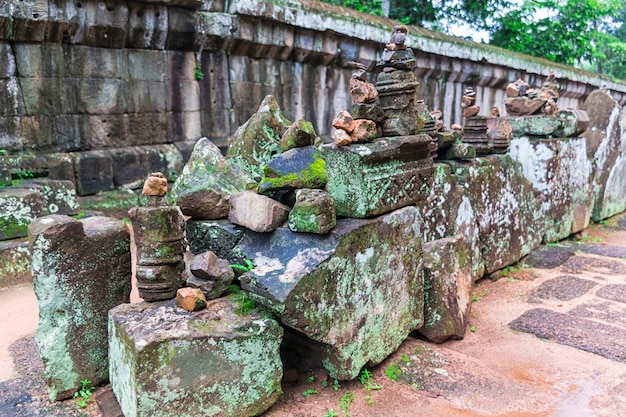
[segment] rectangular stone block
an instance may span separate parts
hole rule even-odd
[[[167,96],[167,109],[170,111],[196,111],[201,109],[200,102],[200,87],[198,81],[182,80],[169,80],[166,84]]]
[[[38,219],[29,225],[29,235],[35,293],[39,304],[39,321],[35,340],[44,365],[44,374],[48,387],[48,394],[51,401],[71,398],[81,386],[81,381],[88,378],[95,387],[105,383],[109,380],[108,354],[107,314],[110,309],[120,304],[129,302],[131,287],[131,259],[129,231],[123,221],[104,217],[91,217],[78,221],[67,216],[53,215]]]
[[[54,130],[56,141],[57,149],[62,152],[66,152],[79,151],[84,149],[88,149],[87,135],[85,135],[88,128],[89,116],[72,114],[63,114],[54,116]]]
[[[79,205],[76,199],[76,194],[74,184],[68,180],[37,179],[24,181],[16,185],[15,187],[40,193],[43,199],[43,215],[59,214],[60,215],[74,215],[78,213],[79,209]]]
[[[124,114],[103,114],[101,115],[82,116],[87,122],[81,126],[85,129],[81,134],[88,144],[91,149],[101,149],[111,147],[121,147],[129,145],[128,141],[130,134],[130,124],[128,115]]]
[[[68,67],[65,68],[65,75],[69,69],[71,75],[77,78],[97,78],[120,79],[125,78],[125,71],[124,54],[123,49],[97,48],[79,45],[74,45],[69,48],[69,52]]]
[[[104,151],[90,151],[88,152],[81,152],[73,153],[72,156],[74,163],[74,168],[77,194],[81,196],[95,194],[101,191],[109,191],[114,189],[112,162],[109,154]]]
[[[35,219],[42,216],[44,212],[44,199],[40,192],[12,187],[4,187],[0,189],[0,240],[6,240],[26,237],[28,225]]]
[[[127,49],[124,51],[127,56],[127,63],[129,80],[148,81],[164,81],[167,75],[168,51],[157,51],[137,50]]]
[[[54,180],[68,180],[75,184],[74,170],[73,161],[69,154],[61,153],[57,153],[53,154],[48,154],[44,156],[48,170],[48,178]]]
[[[361,218],[373,216],[391,211],[395,209],[413,204],[419,199],[428,197],[429,176],[433,173],[433,162],[430,156],[431,137],[426,135],[417,135],[379,139],[374,142],[338,147],[333,144],[321,147],[323,157],[326,161],[327,181],[326,189],[333,196],[338,215]]]
[[[20,79],[20,84],[26,110],[29,115],[55,115],[61,113],[61,108],[63,113],[77,113],[80,107],[78,102],[77,93],[77,88],[78,80],[70,78],[24,78]]]
[[[184,79],[187,80],[195,80],[194,76],[196,63],[194,52],[174,51],[167,50],[166,53],[166,66],[167,70],[166,74],[168,78],[176,81]]]
[[[110,151],[110,155],[114,174],[114,183],[116,188],[137,189],[142,187],[144,182],[151,172],[161,172],[165,175],[168,170],[168,164],[164,155],[159,152],[154,146],[149,147],[127,147],[123,149],[117,149]]]
[[[129,25],[128,32],[127,47],[142,49],[164,49],[168,30],[168,17],[167,6],[163,5],[148,5],[144,3],[133,2],[129,2]]]
[[[166,49],[170,50],[189,51],[195,51],[197,45],[196,18],[194,10],[175,7],[168,7],[168,34],[166,44]]]
[[[167,100],[168,96],[166,92],[166,85],[161,81],[153,81],[131,80],[126,83],[125,93],[128,106],[128,112],[133,113],[141,113],[162,112],[167,109]],[[185,92],[179,92],[181,95]]]
[[[48,17],[48,0],[34,0],[26,2],[13,2],[11,25],[11,29],[8,36],[14,41],[33,42],[41,42],[44,40]]]
[[[20,124],[21,134],[23,138],[23,146],[33,152],[40,153],[52,152],[57,151],[56,147],[56,143],[54,139],[54,131],[50,127],[54,125],[54,117],[51,115],[39,115],[33,116],[20,117]]]
[[[168,137],[178,141],[194,141],[194,142],[202,136],[202,113],[199,111],[192,111],[188,112],[168,112],[166,115],[168,125],[167,127]]]
[[[110,367],[111,385],[125,417],[194,417],[203,415],[226,416],[252,416],[261,414],[275,402],[280,391],[282,364],[279,353],[283,330],[273,319],[259,317],[256,311],[249,315],[235,315],[236,307],[229,298],[221,298],[209,302],[206,309],[191,313],[175,306],[173,301],[121,305],[111,310],[109,319]]]
[[[106,79],[86,78],[78,80],[77,93],[77,106],[80,111],[90,114],[117,114],[126,112],[127,107],[125,91],[126,87],[126,82],[114,79]]]
[[[0,289],[20,284],[28,283],[32,282],[31,265],[31,257],[28,240],[20,239],[15,239],[10,241],[0,242]]]
[[[26,115],[26,108],[24,102],[23,91],[20,85],[20,80],[16,77],[13,77],[5,79],[0,79],[0,89],[4,92],[0,96],[0,117],[10,117]]]
[[[170,142],[172,140],[167,137],[167,122],[165,113],[137,113],[133,114],[129,114],[130,132],[128,143],[136,146],[140,145],[159,144]]]
[[[0,79],[10,78],[16,75],[16,65],[15,58],[12,51],[11,45],[7,42],[0,42]]]
[[[49,17],[45,35],[45,41],[52,43],[63,43],[67,44],[74,43],[80,43],[84,36],[84,31],[81,30],[86,18],[86,11],[81,2],[74,3],[73,1],[61,0],[49,0],[48,5]],[[79,32],[83,32],[78,36]]]
[[[126,43],[128,24],[128,6],[126,2],[121,2],[114,0],[86,0],[87,14],[86,27],[84,40],[85,44],[91,46],[115,49],[123,49]]]

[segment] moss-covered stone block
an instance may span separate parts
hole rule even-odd
[[[256,113],[244,124],[240,126],[230,139],[226,157],[233,159],[243,167],[253,178],[263,176],[262,167],[274,157],[280,153],[280,143],[283,132],[292,124],[283,114],[275,98],[270,95],[265,97]]]
[[[592,184],[593,163],[587,159],[586,142],[583,138],[549,139],[533,140],[526,137],[512,139],[510,153],[511,157],[521,164],[524,176],[529,180],[533,187],[533,191],[540,205],[540,211],[535,215],[536,222],[542,228],[542,240],[547,243],[558,241],[586,228],[592,215],[594,202]]]
[[[110,311],[109,331],[111,385],[125,417],[189,417],[204,416],[245,417],[261,414],[275,402],[281,392],[282,366],[279,352],[283,331],[275,320],[260,317],[256,311],[247,316],[240,316],[235,313],[237,306],[228,297],[209,301],[206,309],[192,313],[176,307],[173,301],[121,305]]]
[[[31,265],[31,257],[28,245],[28,241],[23,239],[15,239],[10,241],[0,242],[0,288],[8,287],[14,285],[32,282]]]
[[[324,188],[327,177],[325,163],[316,147],[312,146],[291,149],[278,155],[264,166],[263,171],[264,175],[258,186],[259,192],[269,192],[279,190],[283,190],[303,188]]]
[[[290,149],[312,145],[317,135],[312,123],[304,120],[298,120],[288,127],[286,131],[282,134],[280,142],[280,148],[282,152],[288,151]]]
[[[540,245],[543,228],[537,220],[537,213],[540,213],[540,206],[534,194],[532,185],[524,175],[521,164],[507,155],[494,155],[475,159],[470,162],[454,165],[456,175],[462,178],[478,225],[479,237],[482,247],[482,256],[485,263],[485,273],[489,274],[515,262]]]
[[[76,193],[74,185],[70,180],[60,180],[38,179],[34,180],[23,181],[15,186],[18,188],[24,188],[41,193],[43,200],[44,215],[58,214],[61,215],[74,215],[78,213],[80,208],[76,198]]]
[[[588,115],[585,111],[568,109],[562,110],[553,115],[535,115],[505,118],[507,119],[512,128],[512,133],[514,137],[550,137],[554,138],[561,137],[572,137],[581,134],[586,131],[589,126],[589,120]]]
[[[28,226],[33,220],[44,215],[44,198],[40,192],[27,189],[21,189],[13,187],[0,188],[0,240],[6,240],[26,237]]]
[[[327,181],[326,190],[334,197],[337,214],[343,216],[361,218],[379,215],[414,203],[428,194],[429,177],[433,170],[433,163],[430,153],[432,139],[427,135],[408,136],[384,138],[371,143],[337,147],[333,144],[321,146],[322,154],[326,162]]]
[[[194,254],[198,254],[210,251],[216,254],[218,258],[228,259],[232,263],[238,263],[238,258],[233,255],[232,250],[243,236],[243,228],[232,224],[226,220],[205,221],[197,220],[191,220],[186,222],[186,238],[189,245],[189,250]]]
[[[295,232],[300,232],[322,234],[328,233],[336,224],[336,212],[333,199],[329,194],[321,190],[305,189],[296,190],[296,201],[294,206],[289,214],[288,223],[289,229]]]
[[[122,221],[104,217],[91,217],[78,221],[67,216],[54,215],[38,218],[29,225],[29,235],[35,293],[39,304],[39,322],[36,334],[36,341],[44,366],[44,372],[48,385],[48,393],[51,401],[69,398],[81,387],[81,380],[87,379],[96,386],[106,383],[108,379],[107,313],[109,309],[129,301],[131,286],[130,232]]]
[[[293,328],[308,338],[310,344],[318,343],[307,354],[318,359],[332,377],[343,380],[356,378],[363,366],[375,366],[397,349],[411,331],[421,326],[423,319],[423,292],[420,217],[416,207],[407,207],[382,216],[368,220],[346,219],[338,221],[336,227],[327,235],[293,233],[289,229],[279,228],[272,235],[248,233],[236,247],[254,263],[255,268],[240,277],[243,286],[253,298],[276,314],[286,326]]]
[[[469,249],[464,236],[456,236],[432,241],[424,245],[424,325],[417,331],[433,342],[440,343],[448,339],[462,339],[465,334],[471,306],[471,297],[473,282],[472,266],[470,262]]]
[[[240,166],[232,160],[225,159],[217,146],[212,143],[208,138],[201,138],[197,142],[190,158],[180,175],[172,187],[170,196],[173,202],[180,207],[184,214],[200,219],[213,220],[227,217],[229,212],[229,204],[228,200],[231,194],[242,192],[256,184]]]

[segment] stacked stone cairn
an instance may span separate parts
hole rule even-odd
[[[559,95],[558,86],[554,72],[551,71],[540,89],[531,88],[522,78],[506,86],[506,94],[505,105],[508,115],[513,116],[525,116],[538,114],[553,115],[558,112],[557,102]]]
[[[487,117],[478,115],[480,111],[480,107],[475,104],[476,98],[476,93],[472,87],[467,87],[463,93],[461,105],[465,122],[463,128],[463,142],[471,145],[475,150],[476,156],[483,156],[492,153],[492,147],[489,143],[489,137],[487,134]]]

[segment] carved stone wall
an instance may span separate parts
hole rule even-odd
[[[249,0],[149,0],[129,1],[107,0],[7,0],[0,5],[0,148],[8,168],[19,170],[14,155],[36,154],[36,171],[57,179],[73,179],[80,196],[117,188],[136,188],[150,171],[161,170],[175,176],[196,139],[205,135],[223,147],[236,128],[247,120],[267,94],[273,94],[289,118],[310,120],[320,135],[330,135],[332,117],[349,104],[348,84],[351,72],[346,62],[356,60],[373,68],[395,22],[310,0],[260,2]],[[560,108],[578,108],[589,93],[605,83],[620,104],[626,104],[626,85],[610,82],[592,73],[413,27],[406,42],[413,48],[417,59],[416,75],[421,84],[418,94],[431,109],[442,108],[446,125],[461,122],[459,101],[464,88],[471,85],[477,92],[477,102],[486,114],[493,105],[502,106],[505,84],[520,77],[538,87],[551,69],[561,83]]]

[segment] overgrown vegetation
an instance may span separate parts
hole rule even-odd
[[[89,379],[85,379],[81,381],[81,388],[75,392],[73,398],[76,399],[76,403],[79,407],[84,408],[88,405],[88,401],[92,398],[94,388]]]
[[[227,293],[228,297],[234,302],[235,306],[235,314],[242,316],[246,316],[250,314],[256,307],[256,303],[250,298],[246,292],[242,290],[239,286],[234,284],[229,286]]]

